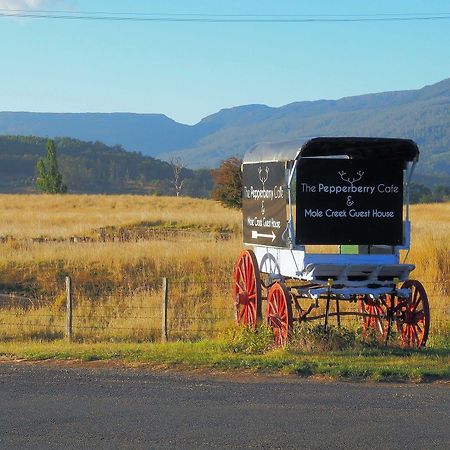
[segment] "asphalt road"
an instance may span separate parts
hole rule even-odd
[[[249,380],[244,377],[224,379],[214,377],[159,373],[144,369],[134,369],[19,363],[0,363],[0,448],[106,448],[110,449],[125,448],[332,448],[358,449],[367,448],[404,448],[415,449],[450,448],[450,387],[446,385],[417,385],[316,382],[306,380],[253,377]]]

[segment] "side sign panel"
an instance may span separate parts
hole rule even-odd
[[[272,163],[243,164],[243,190],[242,194],[243,204],[243,237],[244,243],[282,247],[286,247],[286,242],[282,236],[286,229],[286,218],[287,192],[285,176],[285,162],[270,162]]]
[[[403,169],[401,161],[381,161],[326,159],[305,159],[300,161],[297,170],[296,215],[296,243],[301,244],[365,244],[398,245],[402,244],[403,200]]]

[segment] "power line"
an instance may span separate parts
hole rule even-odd
[[[38,10],[33,11],[25,10],[12,10],[0,9],[0,17],[9,17],[39,19],[70,20],[120,21],[137,22],[185,22],[208,23],[328,23],[351,22],[394,22],[450,20],[450,13],[410,13],[398,14],[342,15],[320,14],[315,15],[283,14],[276,15],[252,14],[210,14],[176,13],[167,14],[157,13],[141,13],[107,12],[99,11],[95,12],[79,11],[74,12]]]
[[[297,17],[301,18],[330,17],[356,17],[363,18],[396,16],[397,17],[420,16],[449,16],[450,12],[443,12],[389,13],[353,14],[297,14],[293,13],[283,14],[260,14],[246,13],[222,14],[194,13],[167,13],[145,12],[137,12],[95,11],[77,10],[79,11],[62,10],[20,9],[0,8],[0,11],[9,12],[31,14],[39,13],[46,14],[60,14],[83,15],[118,15],[141,16],[159,16],[163,17],[178,16],[188,16],[220,18],[227,17],[261,17],[272,18],[277,17],[292,18]]]

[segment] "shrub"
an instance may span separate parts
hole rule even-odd
[[[313,324],[305,322],[295,324],[288,344],[288,349],[295,352],[321,352],[336,351],[354,348],[358,341],[356,332],[344,327],[338,328],[331,325],[326,331],[322,324]]]
[[[255,330],[245,327],[234,327],[225,332],[225,346],[226,350],[235,353],[258,354],[262,354],[272,348],[273,344],[273,333],[267,326],[260,326]]]

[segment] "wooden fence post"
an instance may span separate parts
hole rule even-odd
[[[70,276],[66,276],[65,280],[66,286],[66,327],[65,336],[68,341],[72,340],[72,304],[72,289],[71,280]]]
[[[168,342],[168,280],[166,277],[162,277],[162,307],[161,338],[162,342]]]

